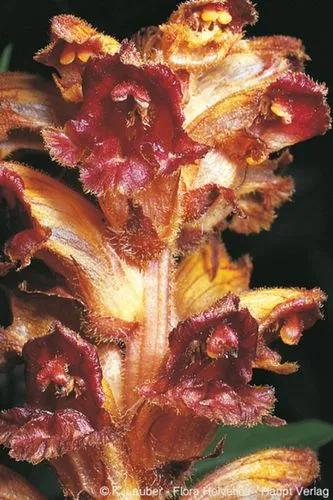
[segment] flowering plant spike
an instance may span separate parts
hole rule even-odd
[[[320,318],[325,295],[320,289],[273,288],[249,289],[252,267],[249,255],[233,262],[222,241],[225,229],[247,234],[269,229],[281,204],[290,199],[294,188],[292,179],[283,173],[292,159],[287,147],[325,132],[331,126],[325,88],[302,72],[307,56],[300,41],[283,35],[244,39],[244,26],[254,24],[258,16],[250,0],[191,0],[181,4],[163,25],[139,31],[129,40],[118,41],[93,29],[88,23],[68,14],[52,19],[50,44],[36,54],[35,60],[52,68],[54,84],[24,73],[0,74],[0,301],[0,362],[3,369],[23,358],[26,370],[26,404],[3,411],[0,417],[0,440],[14,459],[38,463],[46,459],[55,468],[65,496],[114,499],[147,498],[149,488],[155,488],[157,498],[166,498],[173,488],[186,484],[194,460],[201,460],[219,424],[235,426],[284,425],[284,420],[273,414],[276,397],[273,387],[253,384],[253,371],[263,369],[285,375],[297,371],[297,364],[284,361],[274,348],[276,341],[296,346],[304,332]],[[198,483],[198,498],[206,498],[205,487],[231,486],[239,499],[244,486],[253,498],[267,498],[260,493],[263,485],[287,484],[293,499],[298,488],[309,484],[318,476],[318,459],[309,449],[266,450],[226,465]],[[29,149],[42,151],[59,164],[59,173],[70,169],[81,182],[75,188],[15,160],[16,153]],[[39,498],[39,494],[15,473],[1,468],[0,491],[7,480],[11,498]]]

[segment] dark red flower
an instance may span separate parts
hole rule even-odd
[[[108,413],[104,407],[105,396],[102,387],[102,373],[96,348],[83,339],[74,332],[55,322],[52,334],[28,341],[23,348],[23,355],[26,365],[26,386],[27,406],[22,408],[14,408],[0,415],[0,442],[11,449],[10,455],[19,460],[27,460],[36,463],[44,459],[55,458],[80,447],[101,444],[111,439],[114,435],[114,429]]]
[[[180,323],[170,334],[170,354],[163,373],[157,381],[141,389],[141,393],[157,404],[169,405],[186,414],[189,410],[198,415],[229,425],[253,425],[268,418],[274,402],[274,394],[270,387],[257,387],[248,384],[252,378],[252,366],[256,356],[258,337],[258,325],[247,309],[239,309],[239,299],[230,293],[208,310]]]
[[[56,322],[52,334],[30,341],[24,346],[23,355],[26,365],[26,384],[27,404],[32,407],[51,411],[70,408],[80,411],[88,417],[96,429],[110,422],[108,414],[103,408],[104,394],[101,386],[102,374],[96,348],[75,333]]]
[[[157,175],[171,174],[181,165],[192,162],[201,157],[208,148],[191,140],[183,129],[182,96],[181,83],[172,71],[166,66],[160,64],[152,65],[142,65],[132,45],[124,43],[120,53],[92,60],[87,65],[83,78],[83,102],[80,110],[74,118],[66,123],[64,130],[49,129],[45,131],[44,137],[52,156],[61,163],[71,167],[80,164],[81,176],[85,189],[99,195],[110,189],[118,188],[123,191],[128,192],[146,185]]]
[[[261,164],[269,157],[270,153],[276,152],[295,144],[326,132],[330,125],[330,112],[326,101],[327,89],[324,85],[316,83],[309,77],[303,73],[290,70],[279,76],[274,80],[264,81],[262,85],[238,94],[228,96],[202,112],[187,128],[192,138],[210,145],[218,145],[225,154],[238,161],[246,161],[251,166]]]
[[[302,72],[294,73],[290,71],[270,85],[262,101],[262,111],[260,115],[251,127],[251,133],[259,137],[267,146],[269,150],[276,151],[282,148],[311,138],[325,133],[330,125],[330,118],[329,109],[324,100],[327,90],[324,85],[317,84]]]

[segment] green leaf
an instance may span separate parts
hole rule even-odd
[[[333,425],[319,420],[306,420],[301,422],[289,424],[281,427],[271,427],[262,425],[249,429],[229,427],[220,427],[214,440],[207,451],[207,453],[211,452],[224,435],[225,439],[224,453],[217,458],[205,460],[197,463],[194,467],[193,472],[192,481],[196,481],[206,474],[212,471],[226,463],[238,458],[252,453],[261,449],[276,447],[309,447],[315,450],[333,440]]]
[[[0,57],[0,72],[3,72],[8,71],[10,63],[11,56],[13,47],[12,44],[9,44],[4,48]]]

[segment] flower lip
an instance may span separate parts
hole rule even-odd
[[[95,430],[86,416],[77,410],[69,409],[56,410],[54,413],[49,411],[26,407],[22,408],[14,408],[0,414],[0,443],[11,449],[9,455],[16,460],[26,460],[34,464],[49,459],[54,459],[65,454],[90,446],[101,446],[105,443],[116,439],[114,427],[106,426],[99,430]]]
[[[211,25],[211,23],[216,23],[221,27],[227,27],[234,31],[240,31],[245,24],[252,24],[256,22],[257,17],[254,9],[252,5],[249,1],[239,0],[228,0],[224,1],[215,1],[193,2],[194,5],[188,4],[188,9],[185,13],[185,17],[189,17],[194,14],[198,14],[201,22],[207,25]]]
[[[149,94],[145,88],[135,82],[130,82],[132,81],[126,82],[126,81],[118,84],[112,89],[111,94],[112,99],[116,102],[120,102],[126,100],[130,95],[138,103],[149,103],[151,100]]]
[[[26,362],[26,377],[27,399],[28,405],[33,407],[51,411],[70,408],[81,412],[87,416],[95,427],[99,428],[109,422],[109,416],[103,408],[104,394],[101,385],[102,376],[96,349],[92,345],[85,341],[72,331],[62,326],[60,322],[55,322],[53,332],[47,336],[29,341],[24,347],[23,356]]]

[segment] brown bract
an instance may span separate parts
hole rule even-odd
[[[292,158],[287,151],[275,160],[267,160],[260,165],[260,168],[247,168],[244,181],[237,191],[237,207],[239,212],[229,218],[228,227],[232,230],[238,233],[245,234],[257,233],[263,230],[269,230],[277,215],[277,210],[282,204],[291,199],[294,191],[294,183],[292,177],[279,175],[278,172],[292,161]]]
[[[213,239],[182,260],[177,270],[176,277],[176,296],[177,312],[180,319],[185,319],[194,314],[197,314],[207,309],[222,296],[230,292],[238,293],[247,289],[249,285],[252,269],[251,259],[247,255],[235,262],[232,261],[223,245],[216,240]]]
[[[64,106],[56,91],[52,85],[37,76],[24,73],[2,73],[0,76],[0,159],[4,158],[18,149],[30,149],[43,150],[43,144],[39,134],[43,127],[59,125],[65,114]]]

